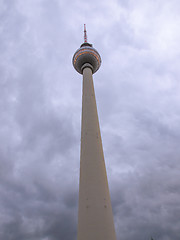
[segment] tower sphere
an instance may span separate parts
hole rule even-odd
[[[91,46],[93,45],[86,42],[85,41],[75,53],[73,57],[73,65],[76,70],[77,71],[81,74],[83,74],[83,69],[88,66],[92,69],[92,73],[95,73],[99,68],[101,64],[101,58],[99,54],[96,49]]]

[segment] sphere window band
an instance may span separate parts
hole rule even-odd
[[[80,55],[84,54],[88,53],[86,54],[91,54],[96,57],[97,60],[100,65],[100,61],[98,56],[96,56],[98,55],[91,52],[93,51],[82,51],[84,52],[79,51],[75,56],[74,63],[75,64],[77,60],[77,59]]]

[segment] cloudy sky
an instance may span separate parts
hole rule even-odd
[[[83,24],[87,23],[88,39],[100,53],[102,58],[102,66],[94,76],[94,81],[106,163],[113,209],[117,240],[150,240],[151,236],[156,240],[179,240],[180,234],[180,145],[180,43],[180,0],[101,0],[97,1],[69,0],[0,0],[0,192],[0,240],[75,240],[77,235],[78,191],[80,144],[82,76],[73,69],[72,56],[83,40]]]

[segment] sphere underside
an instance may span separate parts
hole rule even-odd
[[[86,64],[90,64],[92,67],[92,72],[95,73],[99,68],[101,64],[101,59],[99,54],[96,49],[95,49],[92,47],[80,47],[75,53],[73,57],[73,65],[76,70],[81,74],[83,74],[83,65]]]

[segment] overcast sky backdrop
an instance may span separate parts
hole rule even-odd
[[[94,76],[94,81],[105,156],[117,236],[117,240],[150,240],[151,235],[155,240],[180,240],[180,234],[180,44],[180,0],[101,0],[97,1],[69,0],[0,0],[0,240],[76,240],[77,228],[78,194],[80,143],[82,76],[73,69],[72,56],[83,41],[83,24],[87,23],[88,39],[102,56],[102,66]]]

